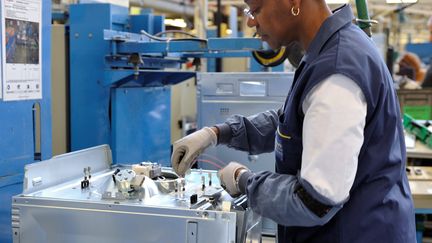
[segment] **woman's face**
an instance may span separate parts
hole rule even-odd
[[[249,18],[247,22],[248,26],[256,28],[256,32],[260,35],[262,40],[267,42],[273,49],[277,49],[282,46],[286,46],[293,41],[298,40],[299,22],[300,16],[293,16],[291,13],[292,4],[290,0],[246,0],[251,14],[255,18]]]

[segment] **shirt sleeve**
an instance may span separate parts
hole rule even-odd
[[[219,129],[218,144],[225,144],[229,147],[239,150],[249,152],[249,154],[257,154],[274,151],[275,133],[278,123],[278,115],[282,110],[269,110],[252,116],[247,117],[239,115],[235,115],[229,118],[223,123],[215,126]]]
[[[339,203],[347,199],[356,175],[359,154],[364,138],[364,129],[366,121],[367,105],[363,93],[358,85],[352,79],[340,74],[335,74],[318,84],[307,96],[302,104],[302,108],[305,115],[303,127],[303,147],[301,173],[301,178],[309,182],[316,192],[335,203]]]
[[[250,173],[242,175],[239,182],[239,187],[245,187],[248,197],[250,207],[255,211],[265,217],[271,218],[277,223],[288,226],[310,226],[323,225],[337,213],[349,197],[349,192],[352,186],[357,169],[358,157],[363,141],[363,132],[365,124],[367,103],[359,86],[352,80],[345,76],[337,74],[329,77],[316,86],[307,96],[302,105],[305,115],[303,127],[303,151],[301,171],[298,175],[290,175],[274,173],[267,171],[254,174]],[[326,215],[320,217],[311,212],[295,192],[300,185],[314,198],[321,203],[332,207]]]

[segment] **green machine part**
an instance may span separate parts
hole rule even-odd
[[[404,114],[403,119],[403,124],[406,131],[410,133],[415,135],[418,140],[425,144],[430,148],[432,148],[432,134],[425,125],[422,124],[407,114]]]
[[[371,37],[371,23],[373,23],[375,22],[370,20],[367,5],[367,0],[356,0],[356,4],[357,12],[358,17],[357,22],[360,28],[370,37]]]

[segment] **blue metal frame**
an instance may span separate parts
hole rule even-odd
[[[122,30],[127,23],[127,18],[123,17],[128,15],[128,9],[110,4],[78,4],[76,5],[70,5],[69,11],[70,43],[70,100],[71,150],[73,151],[90,147],[102,144],[110,144],[111,139],[110,110],[110,87],[104,84],[105,72],[105,65],[103,61],[106,55],[111,51],[111,44],[103,39],[103,29]]]
[[[67,12],[58,10],[53,10],[52,13],[52,20],[55,21],[66,21],[68,17],[68,16]]]
[[[49,159],[52,155],[51,105],[51,4],[51,0],[42,0],[42,60],[42,99],[38,100],[34,100],[14,101],[6,102],[0,99],[0,202],[0,242],[12,242],[11,215],[11,196],[22,192],[22,186],[24,165],[35,162],[35,148],[33,108],[38,103],[40,107],[41,143],[40,145],[41,159]]]
[[[241,53],[245,53],[244,50],[250,50],[261,49],[262,43],[259,39],[253,38],[229,38],[225,39],[211,38],[206,41],[192,41],[188,40],[182,41],[158,42],[143,42],[139,43],[135,42],[119,42],[117,47],[118,53],[131,53],[135,52],[142,53],[187,53],[202,52],[198,54],[224,51],[232,53],[233,50],[244,51]]]
[[[140,33],[141,30],[144,30],[150,33],[154,33],[155,34],[161,32],[165,30],[164,25],[164,21],[165,17],[163,16],[158,16],[153,14],[152,11],[148,11],[140,15],[136,15],[130,16],[130,21],[131,27],[130,32],[135,33]]]
[[[257,50],[262,48],[262,43],[260,39],[254,38],[228,38],[224,39],[218,38],[209,38],[205,40],[182,40],[178,41],[174,40],[168,41],[155,41],[146,36],[140,34],[109,30],[104,30],[104,39],[113,41],[111,55],[137,53],[149,55],[159,54],[157,56],[163,57],[167,56],[180,58],[183,57],[204,57],[208,58],[221,57],[251,57],[250,50]]]
[[[120,87],[112,90],[112,138],[113,156],[113,160],[122,164],[139,162],[144,161],[156,161],[165,166],[170,165],[170,111],[170,102],[171,96],[169,87],[157,87],[143,88],[139,87]]]
[[[165,165],[169,165],[170,143],[170,97],[169,86],[193,77],[196,73],[164,70],[166,68],[180,69],[182,63],[193,57],[227,57],[250,56],[250,50],[261,49],[263,43],[257,38],[233,38],[225,39],[211,38],[207,40],[169,40],[142,35],[141,29],[152,35],[164,31],[163,16],[155,16],[150,12],[135,16],[129,16],[127,8],[105,4],[79,4],[70,6],[70,49],[71,149],[76,150],[103,144],[110,144],[114,155],[114,163],[138,162],[153,159]],[[154,117],[154,107],[165,107],[163,111],[157,111],[158,115]],[[163,151],[157,156],[154,151]],[[152,148],[147,151],[145,147]]]
[[[160,71],[165,68],[172,68],[179,69],[186,59],[175,55],[167,57],[158,52],[148,55],[138,54],[140,50],[131,49],[130,52],[122,53],[118,51],[120,46],[128,41],[149,43],[149,38],[138,33],[142,30],[151,33],[164,31],[163,17],[148,13],[136,16],[129,16],[127,8],[106,4],[79,4],[70,6],[70,65],[71,129],[71,150],[77,150],[102,144],[110,144],[113,154],[114,163],[134,163],[146,160],[152,160],[169,166],[170,148],[170,86],[196,75],[190,72],[176,72]],[[138,62],[134,64],[129,60],[132,54],[139,58]],[[134,33],[124,31],[136,31]]]

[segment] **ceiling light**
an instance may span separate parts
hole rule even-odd
[[[326,3],[329,4],[344,4],[349,3],[349,0],[326,0]]]
[[[187,27],[187,25],[184,19],[165,19],[164,22],[165,25],[170,26],[176,27],[183,28]]]
[[[415,3],[418,1],[416,0],[386,0],[386,3],[390,4],[394,4],[407,3]]]

